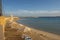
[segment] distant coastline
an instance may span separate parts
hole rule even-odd
[[[57,17],[19,17],[20,19],[31,18],[35,18],[33,19],[38,18],[60,18],[60,16],[55,16]]]
[[[21,18],[60,18],[60,16],[45,16],[43,17],[18,17]]]

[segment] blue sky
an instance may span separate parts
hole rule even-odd
[[[60,0],[3,0],[2,2],[4,15],[8,15],[12,14],[16,16],[60,16]]]

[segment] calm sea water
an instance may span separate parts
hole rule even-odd
[[[58,34],[60,35],[60,18],[58,17],[43,17],[39,18],[23,18],[18,21],[20,23],[33,28],[37,29],[42,30],[53,33]]]

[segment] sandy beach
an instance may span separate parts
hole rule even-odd
[[[5,37],[6,39],[4,40],[25,40],[23,39],[22,38],[23,33],[24,34],[29,35],[32,39],[33,40],[60,40],[60,35],[58,35],[50,33],[44,31],[33,29],[35,28],[30,28],[24,25],[14,22],[12,24],[13,28],[12,26],[11,28],[6,26],[5,33]]]

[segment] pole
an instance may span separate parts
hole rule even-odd
[[[3,26],[0,25],[0,40],[4,40]],[[0,18],[2,16],[2,0],[0,0]],[[1,24],[1,21],[0,21],[0,24]],[[0,19],[1,20],[1,19]]]
[[[0,0],[0,16],[2,16],[2,0]]]

